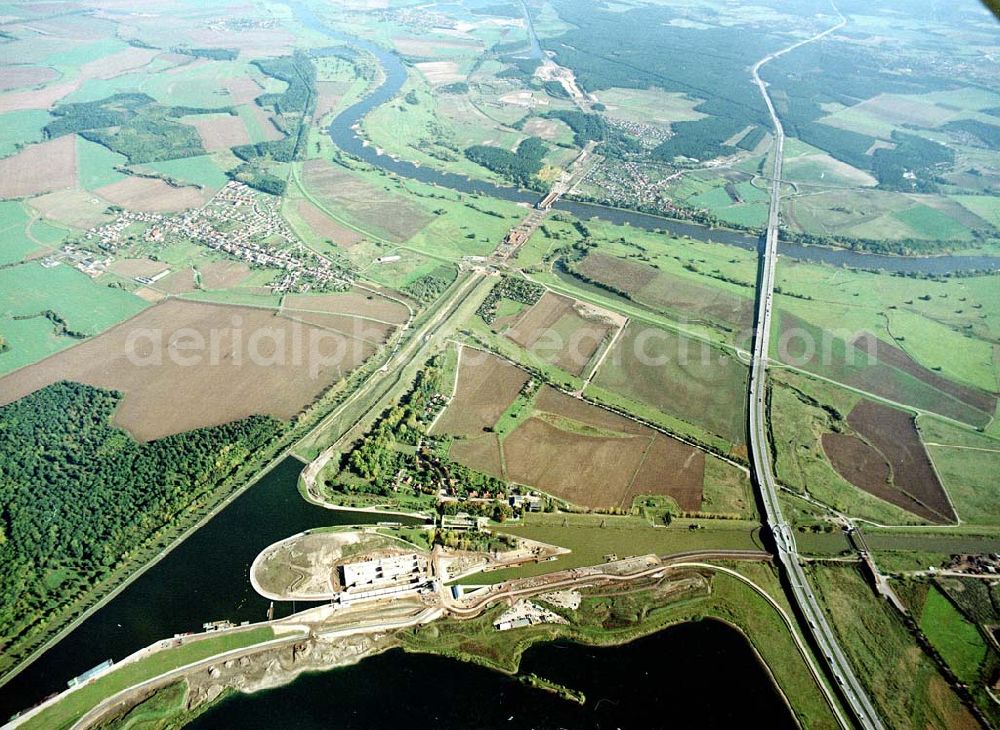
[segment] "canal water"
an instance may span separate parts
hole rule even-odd
[[[383,47],[363,39],[345,34],[326,26],[312,10],[301,5],[291,4],[301,23],[341,43],[365,51],[375,57],[385,73],[384,82],[366,97],[341,112],[329,125],[329,135],[333,143],[344,151],[370,164],[401,176],[468,194],[479,194],[519,203],[535,204],[540,196],[533,191],[525,191],[419,165],[378,152],[374,147],[365,143],[354,129],[370,111],[395,97],[407,79],[407,69],[399,56]],[[1000,257],[975,255],[926,257],[903,257],[861,253],[847,250],[780,242],[780,254],[802,260],[839,266],[913,273],[936,274],[973,270],[1000,270]],[[662,230],[676,236],[736,246],[748,250],[755,250],[759,244],[758,237],[741,232],[717,229],[623,209],[561,199],[553,207],[566,211],[583,220],[596,217],[617,225],[629,225],[648,230]]]
[[[773,729],[796,727],[791,713],[743,635],[727,625],[710,620],[673,627],[623,646],[599,648],[564,642],[533,646],[525,653],[520,669],[584,693],[583,706],[542,690],[530,688],[508,675],[451,659],[394,650],[346,668],[302,676],[289,685],[253,695],[235,695],[205,713],[189,727],[204,730],[230,726],[247,730],[281,728],[308,730],[332,728],[536,728],[685,728],[742,727],[755,718]]]
[[[176,633],[201,630],[202,624],[209,620],[264,621],[270,602],[259,596],[249,584],[249,566],[265,546],[307,529],[340,524],[361,524],[402,518],[329,510],[307,503],[296,488],[302,464],[290,456],[277,466],[118,595],[0,689],[0,721],[66,685],[66,681],[106,659],[120,660],[138,649]],[[276,618],[311,604],[275,603]]]

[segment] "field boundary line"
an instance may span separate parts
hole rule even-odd
[[[612,337],[604,351],[600,355],[587,378],[584,381],[581,391],[582,393],[590,385],[605,360],[614,347],[626,328],[630,324],[631,318],[626,314],[624,320],[618,330]]]
[[[833,379],[768,357],[768,364],[769,368],[794,372],[808,378],[822,381],[843,389],[853,392],[866,398],[919,416],[925,416],[942,420],[965,431],[972,431],[987,438],[1000,441],[1000,437],[992,436],[970,424],[915,406],[895,401]]]
[[[427,258],[451,264],[455,263],[455,259],[426,251],[401,243],[393,242],[374,234],[355,224],[349,222],[332,212],[311,193],[300,179],[299,168],[299,163],[292,163],[292,177],[297,187],[307,200],[332,219],[354,231],[363,235],[372,240],[385,245],[408,251]]]
[[[456,355],[455,376],[453,380],[451,393],[449,397],[449,403],[439,411],[427,428],[427,435],[431,435],[434,428],[441,417],[453,401],[457,393],[461,364],[463,345],[452,340],[448,340],[456,345]]]
[[[924,442],[924,445],[930,447],[951,448],[993,453],[1000,453],[1000,448],[994,449],[979,447],[966,446],[962,445],[933,442]]]
[[[649,454],[656,440],[655,432],[654,435],[650,437],[647,445],[643,452],[642,457],[631,477],[626,485],[618,505],[619,509],[623,508],[625,500],[631,492],[632,487],[648,457]]]
[[[563,394],[571,397],[582,402],[628,419],[642,426],[669,437],[717,458],[740,470],[745,474],[749,475],[749,468],[725,455],[712,451],[686,436],[674,433],[659,425],[648,422],[622,409],[616,408],[610,405],[589,400],[581,394],[566,390],[559,385],[549,382],[544,383]],[[482,346],[470,343],[461,343],[465,346],[491,355],[503,360],[524,371],[526,367],[514,360],[502,354]],[[450,340],[458,344],[458,340]]]

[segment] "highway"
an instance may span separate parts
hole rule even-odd
[[[762,58],[752,67],[752,76],[766,104],[774,130],[773,159],[769,218],[760,264],[756,320],[748,398],[748,433],[751,456],[751,470],[765,509],[765,518],[775,541],[779,562],[783,569],[790,587],[792,600],[806,620],[814,641],[859,725],[864,728],[881,730],[884,726],[865,691],[840,647],[836,637],[810,587],[798,554],[793,532],[783,518],[778,497],[779,489],[774,478],[767,439],[766,382],[779,226],[784,133],[783,127],[767,89],[759,74],[761,67],[772,60],[805,44],[819,39],[844,26],[847,20],[838,11],[841,21],[825,31]]]

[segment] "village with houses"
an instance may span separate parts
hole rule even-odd
[[[41,266],[50,268],[64,262],[94,278],[108,271],[117,254],[138,241],[149,244],[166,244],[189,240],[255,268],[275,269],[281,272],[270,286],[273,293],[304,293],[310,291],[345,291],[354,283],[351,273],[343,266],[307,248],[280,215],[280,199],[256,192],[241,182],[229,181],[203,206],[175,214],[120,210],[112,221],[87,230],[80,241],[64,245],[60,252],[44,259]],[[133,277],[138,284],[149,285],[171,272],[166,268],[158,275]]]

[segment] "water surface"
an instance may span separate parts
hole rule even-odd
[[[724,623],[705,621],[673,627],[623,646],[596,648],[564,641],[534,646],[525,653],[520,669],[583,692],[587,701],[582,706],[542,690],[529,688],[506,674],[451,659],[394,650],[346,668],[302,676],[290,685],[258,694],[233,696],[201,716],[189,727],[204,730],[217,728],[318,730],[328,728],[380,729],[385,728],[683,728],[736,727],[759,721],[771,730],[796,727],[792,714],[744,636]]]

